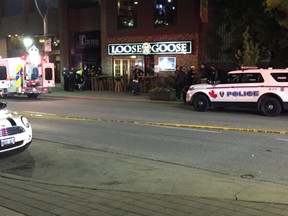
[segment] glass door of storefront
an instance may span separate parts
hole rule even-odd
[[[116,59],[115,57],[114,62],[114,68],[113,72],[114,77],[122,77],[128,79],[126,80],[130,80],[132,79],[133,71],[135,67],[135,65],[139,65],[139,69],[140,67],[144,72],[144,58],[132,58],[134,59],[128,58],[121,58],[123,59],[118,58]]]

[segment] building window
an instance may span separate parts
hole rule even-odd
[[[117,1],[118,15],[118,28],[120,29],[133,28],[137,27],[137,10],[138,0],[119,0]]]
[[[4,3],[3,12],[4,16],[11,16],[20,15],[22,12],[22,0],[5,0]]]
[[[154,22],[155,26],[164,26],[175,25],[176,23],[176,17],[177,13],[176,2],[178,0],[155,0],[155,15]]]

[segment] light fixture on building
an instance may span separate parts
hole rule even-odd
[[[59,46],[60,42],[61,41],[57,38],[55,37],[54,36],[52,45],[55,47]]]
[[[39,37],[39,43],[44,44],[45,40],[45,38],[41,37]]]

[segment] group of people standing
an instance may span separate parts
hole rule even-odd
[[[201,63],[198,71],[194,65],[192,65],[187,73],[183,71],[183,67],[178,65],[176,66],[175,75],[175,82],[176,96],[179,100],[182,95],[184,102],[186,97],[185,95],[189,87],[194,84],[201,83],[213,83],[217,81],[218,77],[218,72],[213,64],[209,69],[205,64]],[[85,83],[85,71],[82,69],[75,70],[73,67],[69,70],[65,67],[62,73],[64,80],[64,90],[69,91],[75,91],[75,85],[82,81]],[[135,65],[132,76],[133,88],[133,92],[136,96],[140,94],[140,83],[144,76],[144,71],[140,69],[138,65]]]
[[[209,68],[203,63],[199,66],[199,70],[198,71],[194,65],[191,66],[189,71],[187,73],[183,71],[183,67],[178,65],[176,66],[175,75],[175,81],[176,97],[180,99],[182,95],[184,102],[186,97],[186,93],[189,87],[194,84],[201,83],[214,83],[217,81],[218,77],[218,71],[217,71],[215,66],[213,65]],[[144,77],[144,71],[140,69],[138,65],[136,65],[134,70],[133,71],[133,91],[135,95],[139,95],[140,93],[140,82]]]
[[[184,101],[185,101],[186,93],[189,87],[194,84],[203,83],[215,83],[218,79],[218,71],[217,71],[215,66],[213,65],[209,68],[203,63],[199,66],[199,70],[198,71],[194,65],[192,65],[187,73],[183,72],[183,67],[178,65],[176,66],[175,75],[175,82],[176,96],[179,100],[180,99],[182,94],[182,96]]]
[[[75,90],[85,90],[85,78],[84,71],[81,67],[77,70],[74,69],[74,67],[71,67],[69,71],[67,68],[63,68],[62,75],[64,79],[64,90],[67,91],[73,92]]]

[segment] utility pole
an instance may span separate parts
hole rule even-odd
[[[43,29],[44,45],[43,47],[45,55],[45,59],[48,63],[49,61],[49,56],[48,52],[50,52],[52,51],[51,44],[51,40],[52,39],[48,38],[48,19],[49,5],[48,7],[45,1],[46,10],[47,11],[43,14],[40,9],[38,4],[37,0],[34,0],[37,10],[43,21]],[[49,87],[48,90],[49,93],[53,92],[52,91],[51,87]]]
[[[48,52],[51,51],[51,39],[48,38],[48,15],[49,7],[46,8],[46,12],[43,14],[40,9],[37,0],[34,0],[37,10],[43,21],[43,36],[45,41],[44,44],[44,49],[46,61],[49,62],[49,57]]]

